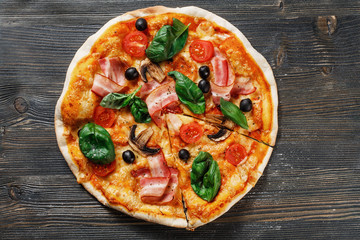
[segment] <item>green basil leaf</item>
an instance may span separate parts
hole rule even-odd
[[[142,86],[138,87],[133,93],[129,94],[110,93],[104,97],[100,103],[101,106],[107,108],[116,109],[120,109],[127,106],[131,101],[134,97],[136,93],[140,90]]]
[[[93,162],[99,164],[107,164],[112,162],[115,158],[115,154],[114,145],[112,141],[109,133],[102,127],[94,123],[87,123],[79,132],[79,141],[80,149],[84,156]]]
[[[188,35],[188,26],[184,25],[182,22],[175,18],[173,18],[173,26],[167,25],[163,26],[156,34],[148,48],[146,50],[146,54],[149,59],[154,62],[160,62],[171,58],[183,49],[184,45],[185,46]]]
[[[190,176],[191,180],[191,186],[195,193],[200,197],[205,200],[209,202],[213,200],[217,194],[219,190],[221,183],[221,176],[219,168],[217,162],[215,161],[210,153],[201,151],[198,155],[194,160],[192,164],[192,168]]]
[[[200,89],[196,84],[187,77],[181,73],[177,71],[172,71],[168,73],[168,75],[176,79],[175,89],[178,96],[179,100],[187,106],[193,113],[197,114],[201,114],[205,112],[205,100],[203,92]]]
[[[245,129],[248,129],[247,119],[240,109],[234,104],[221,98],[220,102],[220,106],[221,110],[225,117],[226,117],[234,122],[241,127]]]
[[[136,95],[131,104],[131,112],[134,117],[135,121],[139,123],[147,123],[151,122],[151,117],[150,117],[146,103],[141,99],[138,97]]]

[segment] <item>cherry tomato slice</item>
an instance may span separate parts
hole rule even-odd
[[[115,114],[114,110],[108,108],[104,108],[101,106],[97,106],[95,109],[93,116],[94,120],[95,123],[105,128],[111,127],[113,124],[115,120]]]
[[[232,145],[226,150],[225,157],[227,161],[235,166],[239,164],[240,163],[244,163],[242,162],[246,161],[247,155],[246,149],[240,144],[236,143]]]
[[[116,166],[116,160],[114,160],[114,161],[108,164],[96,164],[90,161],[90,163],[92,167],[93,171],[97,176],[104,177],[106,176],[115,170]]]
[[[203,134],[203,130],[202,126],[195,122],[190,122],[192,123],[185,124],[181,126],[180,131],[180,137],[184,142],[189,143],[194,143],[199,140],[202,136]]]
[[[148,41],[147,36],[142,32],[138,31],[134,31],[126,35],[123,40],[123,48],[125,52],[135,57],[141,57],[145,55],[145,51],[147,47]]]
[[[214,49],[213,45],[210,41],[200,40],[196,40],[192,42],[189,48],[190,54],[190,55],[195,61],[200,63],[208,61],[214,56]]]

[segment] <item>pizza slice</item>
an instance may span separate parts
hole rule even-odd
[[[179,173],[179,184],[183,198],[188,222],[188,228],[195,228],[213,220],[223,214],[233,205],[243,197],[255,184],[261,175],[264,168],[270,156],[272,149],[265,145],[225,128],[218,128],[201,120],[179,114],[170,114],[166,115],[170,139],[172,153],[176,159],[175,163]]]

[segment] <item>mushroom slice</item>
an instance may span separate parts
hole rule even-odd
[[[147,74],[149,74],[151,78],[155,80],[160,83],[164,81],[166,77],[166,76],[160,66],[156,63],[151,62],[149,59],[145,59],[145,60],[141,62],[140,73],[141,77],[144,82],[148,82]]]
[[[135,131],[137,127],[137,125],[133,125],[130,130],[129,139],[129,144],[136,152],[145,157],[150,155],[154,155],[158,153],[160,150],[160,148],[150,148],[146,146],[146,145],[150,138],[153,134],[153,129],[150,127],[144,130],[136,137],[135,135]]]
[[[229,130],[225,128],[221,128],[216,134],[208,135],[206,136],[211,140],[212,140],[216,142],[222,141],[229,137],[230,136],[232,132]]]
[[[217,126],[220,128],[225,128],[231,130],[233,130],[235,126],[235,124],[234,122],[230,120],[225,118],[225,116],[216,114],[206,114],[205,116],[205,120],[208,122]]]

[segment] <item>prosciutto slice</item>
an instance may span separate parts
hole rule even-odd
[[[161,116],[161,111],[163,107],[165,107],[171,103],[175,102],[179,100],[177,95],[175,91],[175,83],[174,81],[170,81],[170,82],[157,88],[149,94],[147,98],[146,97],[146,102],[148,109],[150,115],[154,121],[159,127],[163,124],[163,120]]]
[[[105,76],[104,76],[100,74],[95,74],[94,79],[93,85],[91,90],[98,95],[102,97],[103,97],[110,93],[122,91],[122,87]]]
[[[230,93],[234,85],[235,79],[235,77],[234,72],[225,56],[222,55],[220,51],[216,48],[215,49],[215,54],[211,61],[214,71],[214,80],[210,82],[211,86],[213,101],[217,106],[218,104],[219,106],[221,97],[228,101],[230,98]]]
[[[237,97],[235,96],[242,95],[247,95],[252,93],[256,91],[256,87],[254,87],[251,81],[250,77],[240,77],[236,78],[234,86],[232,90],[231,91],[231,95]]]
[[[173,168],[169,168],[171,174],[168,185],[167,186],[164,193],[161,197],[147,196],[142,197],[142,201],[148,203],[155,204],[153,203],[162,204],[167,203],[173,200],[176,192],[176,189],[178,185],[178,170]]]
[[[103,58],[98,60],[101,69],[106,77],[109,78],[118,84],[118,85],[123,86],[126,84],[125,73],[125,65],[119,60],[120,59],[116,57],[114,58]]]

